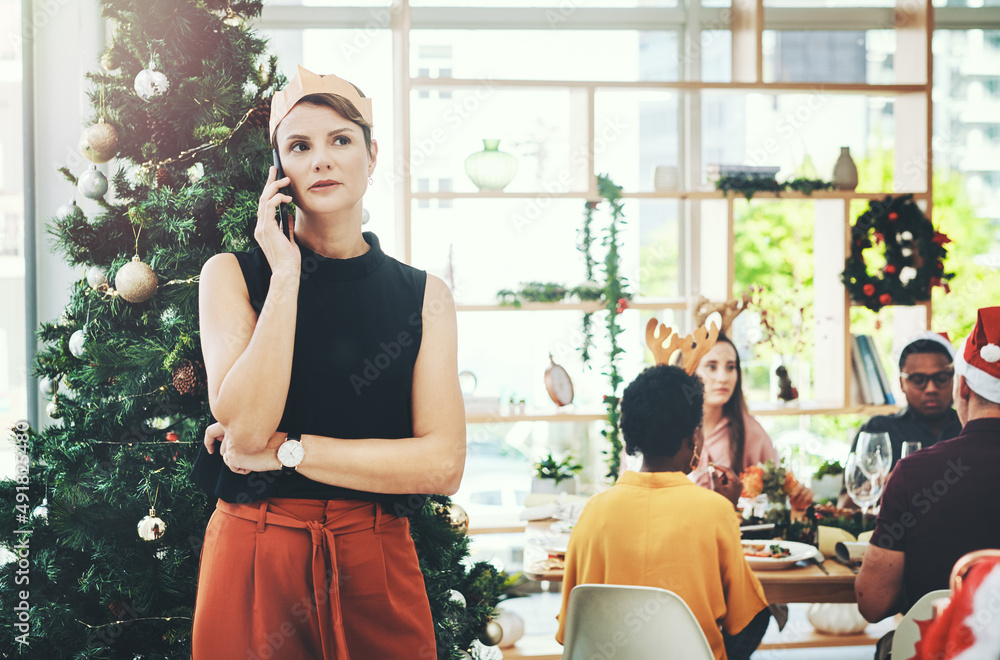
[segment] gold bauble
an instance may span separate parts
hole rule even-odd
[[[494,620],[490,620],[486,625],[482,632],[478,636],[479,641],[486,646],[496,646],[501,642],[503,635],[503,630],[500,624]]]
[[[119,295],[130,303],[140,303],[146,301],[155,293],[157,286],[157,276],[149,266],[142,262],[137,254],[131,261],[120,268],[115,278],[115,286]]]
[[[140,537],[146,541],[155,541],[160,539],[164,534],[166,527],[165,522],[157,516],[154,508],[151,508],[148,515],[143,518],[137,525],[137,530]]]
[[[104,122],[103,117],[98,123],[88,128],[82,135],[80,141],[80,151],[87,159],[95,163],[104,163],[117,156],[118,146],[118,137],[116,129],[111,125]]]
[[[469,525],[469,518],[467,512],[458,504],[452,502],[446,510],[452,530],[463,534],[467,533]]]

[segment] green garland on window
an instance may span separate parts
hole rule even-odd
[[[613,483],[619,474],[622,446],[619,423],[620,415],[618,389],[623,380],[618,370],[618,361],[624,349],[619,346],[618,338],[625,330],[618,325],[617,318],[627,306],[627,284],[619,274],[620,259],[619,254],[619,227],[624,224],[624,214],[621,200],[622,188],[614,184],[607,175],[597,175],[599,195],[610,205],[611,220],[605,231],[602,242],[607,249],[604,261],[604,297],[607,313],[606,320],[610,345],[608,370],[607,374],[611,393],[603,397],[607,410],[607,425],[601,432],[611,445],[606,451],[608,471],[606,475]]]
[[[870,201],[868,210],[859,217],[851,229],[850,256],[846,259],[842,280],[853,301],[877,312],[885,305],[911,305],[930,298],[932,286],[942,286],[949,292],[947,281],[955,275],[944,271],[944,260],[948,250],[943,246],[952,240],[944,234],[937,232],[910,195],[890,196],[883,199]],[[869,274],[863,251],[876,245],[883,244],[886,264],[878,275]]]

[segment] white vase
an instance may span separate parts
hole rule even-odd
[[[820,479],[811,479],[811,490],[813,490],[815,500],[820,501],[838,497],[843,485],[843,473],[836,474],[826,474]]]
[[[807,618],[817,632],[834,635],[851,635],[858,634],[864,631],[868,623],[861,615],[856,603],[814,603],[809,605],[806,611]]]
[[[532,479],[531,489],[531,493],[552,494],[564,493],[569,494],[576,494],[577,490],[577,479],[575,476],[571,478],[562,480],[557,483],[554,479],[542,478],[534,475]]]
[[[498,646],[502,649],[512,648],[515,644],[524,634],[524,628],[525,622],[523,618],[515,612],[505,609],[499,607],[494,619],[501,626],[503,633],[501,640]]]
[[[841,152],[834,168],[832,181],[836,190],[850,191],[854,191],[858,184],[858,173],[857,168],[852,158],[848,147],[841,147]]]

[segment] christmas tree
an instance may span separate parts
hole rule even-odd
[[[88,214],[74,202],[63,205],[48,225],[54,244],[70,264],[86,267],[86,276],[72,285],[71,298],[60,321],[41,324],[34,374],[50,400],[47,411],[58,422],[44,429],[14,428],[22,462],[16,479],[0,483],[6,507],[0,512],[3,545],[17,557],[0,570],[5,635],[0,645],[3,657],[60,658],[188,658],[200,547],[214,504],[189,478],[210,415],[198,333],[198,273],[214,253],[250,249],[258,202],[271,159],[267,130],[271,95],[285,83],[263,42],[244,22],[260,14],[260,0],[102,0],[102,12],[116,27],[97,71],[88,75],[92,110],[79,147],[95,165],[86,171],[62,173],[87,199]],[[489,563],[471,563],[459,511],[444,497],[433,496],[411,521],[435,622],[439,659],[498,656],[476,640],[498,636],[492,615],[503,579]],[[95,164],[111,162],[110,181]]]

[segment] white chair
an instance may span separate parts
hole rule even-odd
[[[591,660],[596,657],[635,660],[661,660],[665,658],[682,658],[686,660],[714,660],[714,656],[703,631],[688,605],[673,592],[658,588],[638,586],[583,584],[573,588],[569,598],[562,660]]]
[[[908,660],[914,656],[916,643],[922,637],[916,620],[925,621],[933,617],[933,600],[950,597],[951,593],[948,589],[930,591],[910,607],[897,626],[893,635],[891,656],[893,660]]]

